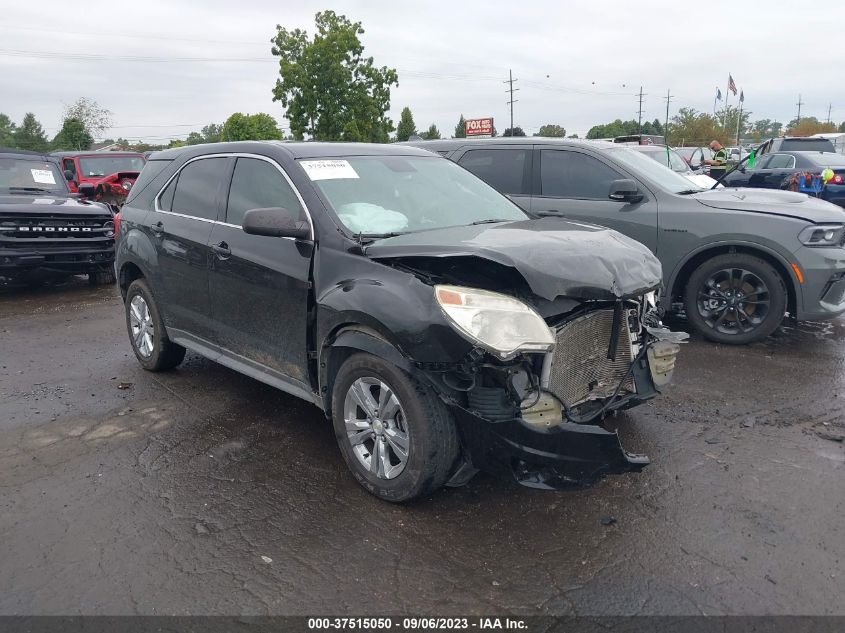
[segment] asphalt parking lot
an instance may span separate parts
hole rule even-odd
[[[653,463],[641,474],[607,479],[592,489],[557,493],[530,490],[480,475],[463,488],[444,490],[414,505],[394,506],[371,497],[356,484],[341,459],[328,423],[316,408],[193,354],[174,372],[154,375],[141,370],[128,345],[120,300],[114,288],[94,288],[79,279],[62,285],[0,290],[0,614],[549,614],[845,614],[845,530],[843,526],[845,454],[845,322],[813,323],[783,329],[763,343],[734,348],[693,341],[684,348],[674,386],[662,397],[615,419],[630,449],[649,454]]]

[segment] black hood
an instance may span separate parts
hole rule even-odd
[[[45,194],[41,195],[23,194],[0,194],[0,214],[64,214],[101,216],[105,214],[111,214],[109,210],[101,204],[72,198],[66,196]]]
[[[490,225],[463,226],[416,232],[376,241],[365,248],[365,255],[376,260],[390,260],[420,258],[476,257],[514,268],[520,273],[535,294],[549,300],[562,296],[583,299],[610,300],[642,294],[659,286],[662,275],[660,262],[645,246],[615,231],[597,226],[572,222],[556,218],[539,219]]]
[[[691,196],[703,205],[714,208],[783,216],[806,220],[812,223],[843,222],[845,218],[845,210],[829,202],[801,193],[781,190],[758,188],[722,188],[695,193]]]

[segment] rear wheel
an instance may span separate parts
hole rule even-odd
[[[340,368],[333,387],[332,414],[335,435],[345,461],[359,483],[372,494],[393,502],[407,501],[430,493],[444,485],[460,453],[454,420],[433,390],[393,365],[375,356],[362,353],[352,356]]]
[[[717,256],[701,264],[690,277],[685,290],[685,308],[688,320],[706,338],[712,341],[729,344],[745,344],[760,340],[770,335],[782,322],[787,306],[787,292],[780,274],[766,261],[752,255],[737,253]]]
[[[135,354],[142,367],[150,371],[162,371],[174,368],[182,362],[186,352],[185,348],[174,343],[168,339],[160,313],[148,286],[144,279],[137,279],[129,285],[125,301],[125,309],[128,334]]]

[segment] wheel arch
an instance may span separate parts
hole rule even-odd
[[[413,364],[405,355],[375,329],[361,324],[349,323],[337,327],[325,340],[320,350],[319,369],[319,389],[324,411],[327,417],[331,417],[331,409],[332,391],[335,379],[340,368],[347,359],[356,353],[365,352],[391,363],[404,371],[409,372],[413,371]]]
[[[128,289],[132,282],[140,278],[145,278],[146,276],[140,267],[135,262],[127,261],[122,264],[118,272],[118,283],[122,298],[125,300]]]
[[[792,317],[797,313],[798,297],[798,281],[793,270],[786,260],[779,253],[758,244],[737,242],[733,243],[726,243],[709,245],[691,253],[687,257],[677,268],[668,286],[671,290],[670,303],[677,300],[682,301],[684,289],[690,277],[695,269],[704,262],[716,256],[733,253],[740,253],[758,257],[773,266],[780,276],[787,291],[787,308]]]

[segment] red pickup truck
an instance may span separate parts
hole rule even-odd
[[[142,153],[128,152],[75,152],[65,151],[52,153],[60,160],[71,192],[80,192],[80,185],[93,185],[92,194],[93,199],[108,204],[116,211],[121,207],[146,161]],[[81,192],[86,195],[92,188],[85,186]]]

